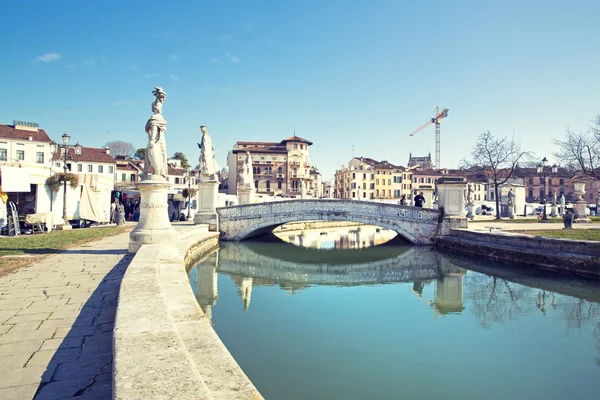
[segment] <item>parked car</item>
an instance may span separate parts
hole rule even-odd
[[[494,213],[494,208],[488,206],[484,204],[481,207],[481,215],[493,215]]]

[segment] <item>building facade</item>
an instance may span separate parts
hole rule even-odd
[[[246,152],[250,152],[252,163],[256,193],[260,196],[273,196],[294,197],[299,195],[301,181],[306,189],[307,194],[314,196],[311,190],[312,178],[309,148],[313,143],[298,136],[293,136],[278,142],[255,142],[237,141],[227,157],[228,167],[228,175],[227,194],[236,194],[240,175]]]

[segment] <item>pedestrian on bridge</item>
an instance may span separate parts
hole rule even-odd
[[[425,200],[423,193],[424,192],[420,192],[417,196],[414,197],[414,201],[415,207],[423,207]]]

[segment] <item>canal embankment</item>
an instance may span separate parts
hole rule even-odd
[[[489,226],[488,230],[456,229],[452,230],[450,235],[437,237],[436,244],[438,248],[461,254],[480,256],[512,263],[520,268],[524,266],[563,272],[585,276],[600,277],[600,242],[595,241],[549,238],[518,233],[500,231],[497,226]]]
[[[186,268],[218,247],[218,232],[208,232],[206,225],[178,226],[180,258],[176,259],[164,259],[160,245],[143,245],[132,260],[122,281],[115,323],[114,338],[113,398],[118,399],[259,399],[263,398],[238,365],[218,336],[198,304],[189,283]]]

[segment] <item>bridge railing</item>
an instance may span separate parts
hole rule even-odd
[[[229,220],[255,218],[270,216],[297,214],[328,214],[369,216],[394,219],[411,220],[431,224],[437,224],[441,214],[440,210],[421,208],[376,202],[347,200],[291,200],[285,201],[251,204],[217,208],[217,212],[220,218]]]

